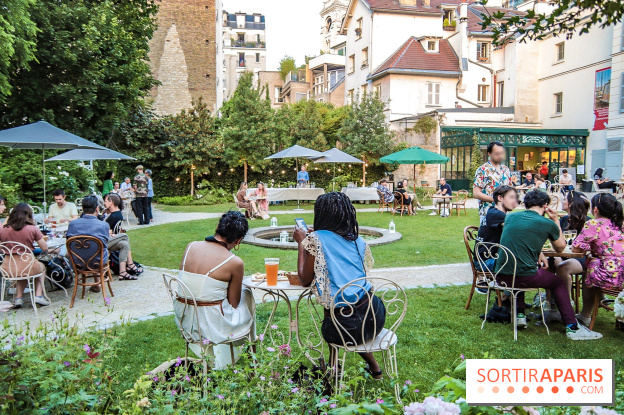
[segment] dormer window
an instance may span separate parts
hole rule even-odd
[[[428,53],[437,53],[439,50],[439,44],[438,40],[427,40],[426,43],[426,49]]]

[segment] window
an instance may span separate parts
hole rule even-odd
[[[238,42],[241,43],[241,42],[244,43],[245,41],[245,34],[243,33],[238,33]]]
[[[282,92],[282,88],[280,87],[275,87],[275,103],[283,103],[284,101],[282,97],[281,96]]]
[[[429,82],[427,83],[428,93],[427,105],[432,105],[439,106],[440,104],[440,88],[441,84],[439,83]]]
[[[326,20],[326,28],[327,32],[329,32],[331,28],[332,22],[331,16],[330,18],[329,16]]]
[[[355,72],[355,55],[351,55],[349,58],[349,65],[348,69],[350,75],[351,74]]]
[[[349,105],[353,103],[354,101],[354,89],[352,89],[348,91],[347,98],[347,105]]]
[[[306,93],[296,92],[295,95],[295,102],[304,101],[308,100],[307,99],[307,95]]]
[[[256,53],[255,56],[256,58],[255,59],[256,63],[259,63],[260,61],[260,53]]]
[[[366,95],[367,91],[367,84],[362,84],[360,88],[360,98],[362,98]]]
[[[362,50],[362,68],[368,67],[368,47],[363,49]]]
[[[478,42],[477,45],[477,60],[482,61],[489,61],[490,57],[490,46],[491,46],[490,42]]]
[[[241,67],[245,67],[245,55],[243,52],[239,52],[238,55],[238,66]]]
[[[558,93],[554,94],[554,105],[555,115],[559,115],[562,114],[563,108],[563,93],[559,92],[561,93]]]
[[[619,111],[620,113],[624,113],[624,71],[621,76],[620,95],[620,102]]]
[[[260,15],[254,15],[254,21],[255,23],[259,23],[260,21]]]
[[[436,40],[428,40],[427,43],[427,52],[431,53],[438,52],[438,41]]]
[[[381,95],[381,84],[378,84],[374,86],[375,95],[379,98]]]
[[[563,42],[556,44],[556,51],[557,55],[556,57],[556,61],[559,62],[563,61],[565,57],[565,43]]]
[[[489,86],[487,85],[478,85],[478,102],[488,102],[489,100],[489,93],[488,95]]]
[[[325,90],[324,85],[325,80],[323,74],[314,77],[314,86],[313,90],[315,95],[321,94],[326,91]]]
[[[497,85],[497,89],[496,106],[501,108],[504,104],[504,82],[498,82]]]
[[[257,34],[256,37],[256,42],[259,43],[261,42],[261,38],[260,34]]]
[[[356,34],[356,40],[358,40],[362,38],[363,19],[361,18],[357,20],[357,25],[355,30]]]

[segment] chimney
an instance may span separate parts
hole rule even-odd
[[[422,0],[422,5],[425,7],[430,7],[430,0]]]
[[[416,7],[417,5],[417,0],[399,0],[399,4],[402,6]]]
[[[469,55],[468,30],[468,10],[467,12],[468,3],[461,3],[459,6],[459,23],[460,45],[460,51],[459,55],[460,59],[468,59]]]

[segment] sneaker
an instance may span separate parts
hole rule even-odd
[[[10,295],[14,295],[16,293],[16,289],[11,287],[11,288],[8,289],[8,294]],[[29,294],[30,292],[29,288],[27,287],[25,287],[23,293],[25,294]]]
[[[428,215],[431,216],[437,216],[437,214],[434,210],[434,212],[432,212]]]
[[[581,313],[575,315],[575,316],[578,322],[587,327],[590,325],[591,321],[591,317],[584,317]]]
[[[573,330],[572,328],[566,328],[566,335],[569,339],[574,340],[593,340],[603,338],[602,334],[592,331],[582,325],[579,325],[577,330]]]
[[[20,298],[16,298],[14,301],[13,307],[14,309],[21,308],[23,305],[23,300],[20,296]]]
[[[525,315],[526,314],[520,313],[517,314],[516,322],[517,328],[523,329],[527,327],[527,319]]]
[[[41,296],[37,296],[36,298],[35,296],[35,303],[42,306],[46,306],[50,305],[50,301],[45,298],[46,297]]]

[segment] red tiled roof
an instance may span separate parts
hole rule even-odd
[[[441,12],[439,9],[433,6],[424,6],[421,0],[417,0],[416,6],[401,5],[398,0],[363,0],[374,10],[402,11],[405,12],[413,11],[416,12],[424,12],[440,14]]]
[[[493,15],[499,12],[505,13],[504,14],[503,20],[515,16],[523,16],[527,14],[525,12],[509,9],[490,7],[485,7],[482,5],[472,4],[468,6],[468,30],[471,32],[489,32],[490,30],[486,29],[482,29],[482,24],[483,20],[482,16],[488,14]]]
[[[444,39],[439,39],[439,52],[435,53],[426,52],[420,41],[416,37],[412,37],[406,42],[378,68],[372,73],[372,77],[386,71],[391,70],[451,72],[459,72],[460,70],[458,58],[448,41]]]

